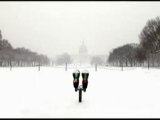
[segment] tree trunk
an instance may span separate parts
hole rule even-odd
[[[150,66],[149,64],[149,54],[147,60],[148,58],[148,70]]]
[[[67,62],[65,65],[65,71],[67,71]]]

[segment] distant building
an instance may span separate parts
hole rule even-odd
[[[88,50],[83,40],[81,45],[82,46],[80,46],[77,54],[72,56],[72,59],[74,63],[84,64],[85,63],[90,63],[91,59],[90,55],[88,54]]]
[[[93,55],[89,54],[87,47],[84,42],[83,40],[82,43],[79,48],[77,52],[77,54],[73,55],[71,55],[72,59],[72,62],[75,64],[83,65],[86,64],[91,64],[91,61],[94,56],[100,57],[102,60],[102,62],[103,60],[105,64],[106,59],[106,55],[101,54],[103,55]]]
[[[84,43],[84,42],[83,40],[82,44],[79,49],[79,54],[81,55],[88,54],[88,52],[87,48]]]
[[[82,63],[89,63],[90,61],[90,57],[88,53],[88,51],[86,45],[84,43],[84,41],[83,41],[79,49],[79,62]]]

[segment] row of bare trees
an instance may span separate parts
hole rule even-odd
[[[146,55],[146,51],[144,49],[139,46],[139,44],[131,43],[133,44],[127,44],[114,49],[112,52],[111,51],[108,59],[108,62],[114,66],[127,66],[125,67],[131,66],[129,67],[136,66],[143,66],[141,65],[145,66],[147,64],[145,63],[147,59]]]
[[[139,44],[127,44],[114,49],[113,50],[109,55],[108,62],[113,65],[120,66],[148,66],[148,68],[151,67],[159,67],[160,65],[160,27],[160,18],[158,17],[154,18],[156,19],[152,19],[148,20],[146,24],[142,30],[139,36],[140,42]]]
[[[23,47],[21,48],[13,48],[11,44],[8,41],[8,40],[2,38],[2,34],[0,30],[0,66],[30,66],[43,65],[47,65],[49,64],[49,60],[47,56],[33,52],[30,50]]]

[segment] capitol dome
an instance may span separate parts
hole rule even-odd
[[[79,49],[79,54],[87,54],[88,52],[87,48],[84,43],[84,42],[83,40],[82,44]]]

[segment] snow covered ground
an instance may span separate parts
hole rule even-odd
[[[147,68],[124,68],[124,71],[121,71],[121,68],[111,67],[98,67],[97,73],[94,68],[85,66],[87,67],[70,66],[67,72],[64,67],[42,67],[39,72],[37,67],[33,68],[28,67],[20,68],[13,68],[11,72],[9,68],[0,68],[0,118],[42,118],[108,118],[137,118],[160,117],[160,69],[153,68],[148,70]],[[87,91],[83,94],[82,103],[78,103],[78,92],[75,92],[73,86],[73,81],[72,72],[77,68],[79,68],[81,72],[83,69],[87,69],[90,73],[88,86]],[[82,77],[79,79],[82,80]]]

